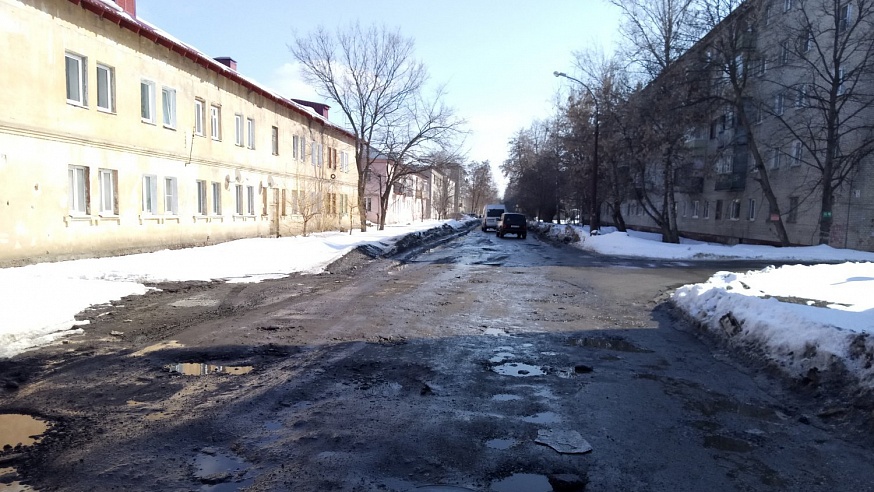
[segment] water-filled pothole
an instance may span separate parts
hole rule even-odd
[[[514,474],[504,479],[492,483],[490,490],[497,492],[551,492],[553,489],[547,477],[543,475],[519,473],[521,474]]]
[[[509,362],[492,367],[492,370],[498,374],[517,377],[526,377],[543,375],[544,371],[541,367],[532,365],[515,362]]]
[[[193,475],[205,485],[200,490],[212,492],[237,491],[249,486],[255,480],[250,475],[249,466],[240,458],[218,452],[211,448],[203,448],[196,456],[193,463]]]
[[[28,446],[34,444],[48,430],[49,426],[47,422],[25,414],[0,414],[0,450],[7,447],[14,447],[20,444],[24,446]]]
[[[213,374],[225,374],[240,375],[249,373],[253,370],[253,366],[231,366],[203,363],[178,363],[165,366],[168,371],[188,376],[199,376]]]
[[[557,423],[562,421],[561,416],[553,412],[546,411],[548,412],[542,412],[531,416],[523,417],[522,420],[526,422],[533,423],[542,424]]]
[[[518,441],[511,439],[492,439],[485,442],[485,444],[488,448],[500,450],[504,450],[508,449],[518,443]]]
[[[520,396],[511,394],[497,394],[492,397],[493,402],[494,401],[498,401],[503,402],[510,401],[519,400],[523,399]]]
[[[573,345],[580,345],[586,347],[596,348],[627,352],[647,353],[651,353],[651,350],[641,348],[619,337],[589,337],[571,341]]]

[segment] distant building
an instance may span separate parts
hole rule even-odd
[[[11,47],[4,54],[6,68],[0,76],[0,208],[0,266],[73,258],[118,254],[201,245],[241,238],[300,234],[305,222],[309,231],[350,228],[356,221],[349,215],[357,201],[354,135],[329,122],[327,105],[288,99],[239,74],[233,58],[211,58],[136,17],[136,0],[3,0],[0,4],[3,46]]]

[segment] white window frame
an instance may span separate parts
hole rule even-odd
[[[777,169],[780,167],[781,159],[782,152],[781,152],[780,148],[774,148],[772,152],[773,152],[770,160],[770,169]]]
[[[176,90],[169,87],[162,87],[162,101],[163,127],[175,130],[177,121],[176,112]]]
[[[839,13],[838,32],[842,32],[846,30],[849,26],[852,21],[852,15],[853,15],[851,2],[847,2],[839,8]]]
[[[196,180],[197,204],[197,214],[204,216],[208,214],[207,199],[207,188],[205,180]]]
[[[140,102],[141,108],[141,121],[145,123],[155,124],[156,114],[156,87],[155,82],[145,79],[141,79],[141,86]]]
[[[97,98],[97,109],[104,112],[115,113],[115,82],[114,69],[106,65],[97,63],[96,68]]]
[[[794,140],[792,148],[792,157],[790,165],[794,167],[794,166],[798,166],[801,164],[803,157],[803,143],[799,140]]]
[[[157,182],[158,180],[156,175],[144,175],[142,185],[142,213],[154,215],[158,214],[158,205]]]
[[[837,73],[838,84],[837,91],[837,95],[843,95],[845,91],[844,77],[844,73],[845,73],[843,68],[840,68]]]
[[[273,155],[279,155],[279,130],[277,126],[271,126],[271,147]]]
[[[87,106],[87,58],[82,56],[67,52],[65,55],[66,96],[67,103],[74,105],[83,107]],[[75,86],[71,85],[75,82]]]
[[[89,176],[88,167],[84,166],[71,166],[68,167],[69,194],[68,199],[69,211],[72,216],[85,216],[90,215],[89,196]]]
[[[703,203],[703,219],[709,219],[709,201],[705,200]]]
[[[248,136],[247,143],[247,148],[254,150],[255,148],[255,121],[251,118],[247,118],[246,120],[247,138]]]
[[[255,214],[255,187],[249,184],[246,188],[246,195],[247,215],[254,216]]]
[[[317,164],[318,157],[317,144],[315,140],[314,139],[311,143],[311,151],[310,156],[311,164],[314,166],[318,165]]]
[[[750,198],[749,200],[748,198],[748,220],[751,221],[755,221],[756,217],[756,201],[754,198]]]
[[[178,215],[178,193],[177,178],[173,177],[164,177],[164,213],[167,215]]]
[[[221,182],[211,182],[211,192],[212,204],[211,211],[213,215],[222,215],[221,198]]]
[[[212,140],[221,141],[221,108],[216,105],[210,105],[210,136]]]
[[[774,114],[779,116],[784,114],[785,106],[785,95],[781,92],[775,95],[774,102],[774,106],[773,110]]]
[[[243,126],[243,116],[240,114],[235,114],[235,145],[242,147],[244,145]]]
[[[194,112],[194,117],[195,121],[194,128],[194,134],[198,136],[204,136],[205,116],[204,108],[205,104],[204,100],[199,99],[195,99]]]
[[[244,215],[244,188],[242,184],[235,184],[235,213],[238,215]]]
[[[735,199],[730,202],[729,209],[729,220],[739,220],[740,216],[740,199]]]
[[[699,211],[700,201],[695,199],[692,203],[691,217],[694,218],[698,218],[699,216]]]
[[[791,10],[793,2],[792,0],[784,0],[784,4],[783,9],[784,12],[789,12],[787,11]]]
[[[99,211],[101,215],[110,215],[114,216],[118,215],[117,204],[117,171],[102,168],[98,170],[99,198]]]

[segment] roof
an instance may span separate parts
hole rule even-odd
[[[123,8],[111,0],[68,0],[72,3],[103,18],[135,33],[186,58],[199,65],[229,79],[238,84],[302,115],[312,121],[317,121],[326,127],[330,127],[348,136],[354,140],[356,136],[347,130],[331,122],[311,108],[297,103],[263,86],[187,44],[182,42],[156,27],[125,12]]]

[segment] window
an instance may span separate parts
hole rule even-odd
[[[337,195],[334,193],[327,193],[325,196],[325,213],[332,215],[336,215],[337,211]]]
[[[843,95],[845,91],[844,74],[844,69],[842,68],[837,71],[837,81],[838,85],[837,90],[837,95]]]
[[[240,114],[235,114],[235,144],[238,146],[243,146],[243,116]]]
[[[341,194],[340,196],[339,194],[340,202],[339,208],[338,212],[342,215],[346,215],[348,208],[348,195],[346,194]]]
[[[754,221],[756,217],[756,200],[754,199],[749,199],[748,202],[748,220],[750,221]]]
[[[365,211],[368,212],[372,212],[372,198],[370,197],[365,197],[364,199]]]
[[[273,155],[279,155],[279,135],[278,128],[274,125],[271,129],[271,146]]]
[[[733,171],[733,157],[729,154],[726,153],[721,156],[717,162],[717,174],[731,174]]]
[[[68,53],[65,56],[66,86],[66,98],[68,103],[81,106],[87,105],[86,94],[86,58]]]
[[[795,100],[795,108],[802,108],[807,106],[807,86],[803,84],[796,87]]]
[[[243,215],[244,209],[244,202],[243,185],[237,184],[235,188],[235,213],[238,215]]]
[[[704,201],[703,206],[703,218],[708,220],[709,216],[709,201]]]
[[[314,167],[317,163],[318,154],[317,149],[317,144],[314,140],[311,143],[311,150],[310,155],[311,159],[311,163]]]
[[[757,61],[755,71],[757,75],[761,77],[765,75],[767,71],[767,60],[764,56]]]
[[[194,114],[194,134],[200,136],[204,136],[204,101],[199,99],[195,99]]]
[[[777,93],[774,98],[774,104],[773,111],[775,115],[782,115],[784,112],[784,100],[785,98],[783,93]]]
[[[170,88],[164,87],[162,91],[163,125],[168,128],[176,128],[176,91]]]
[[[297,190],[292,190],[291,195],[292,214],[300,214],[301,207],[300,206],[300,192]]]
[[[142,198],[142,212],[150,214],[158,214],[157,203],[158,198],[157,195],[157,177],[153,175],[143,175]]]
[[[69,188],[69,193],[68,202],[71,215],[90,215],[90,200],[89,171],[88,167],[80,166],[69,166],[68,170]]]
[[[247,117],[246,124],[247,122],[248,148],[251,149],[255,149],[255,124],[253,119]]]
[[[797,166],[801,164],[803,157],[803,143],[799,140],[793,141],[792,152],[792,159],[790,165],[793,166]]]
[[[221,215],[221,183],[217,182],[211,182],[212,196],[212,214],[217,215]]]
[[[814,38],[812,29],[808,28],[802,35],[801,44],[801,51],[805,53],[809,52],[813,47]]]
[[[281,216],[285,217],[286,215],[287,217],[287,190],[282,188],[281,193]]]
[[[784,66],[789,64],[790,58],[790,49],[789,44],[785,42],[781,43],[780,52],[780,64]]]
[[[714,216],[714,220],[721,220],[722,216],[722,209],[723,201],[721,200],[716,200],[715,205]]]
[[[214,140],[221,141],[221,128],[220,121],[221,111],[220,107],[211,104],[210,109],[210,130],[211,138]]]
[[[117,170],[101,169],[98,172],[100,195],[100,214],[118,215],[117,200]]]
[[[753,105],[754,117],[754,124],[761,124],[764,120],[764,112],[762,108],[761,104],[757,103]]]
[[[141,118],[143,122],[151,123],[155,123],[155,86],[154,82],[146,80],[141,80]]]
[[[838,28],[838,32],[842,32],[846,30],[850,25],[852,21],[852,6],[849,2],[840,7],[839,13]]]
[[[793,0],[784,0],[783,5],[783,11],[785,12],[789,11],[792,7],[793,3]]]
[[[297,135],[293,135],[292,138],[292,158],[296,160],[300,158],[299,147],[299,138]]]
[[[170,215],[178,215],[178,197],[177,182],[176,178],[170,177],[164,178],[164,213]]]
[[[773,169],[779,169],[781,162],[781,158],[782,152],[778,147],[772,150],[770,162],[770,167]]]
[[[207,215],[207,194],[206,181],[200,180],[196,180],[197,194],[197,215]]]
[[[740,216],[740,200],[733,200],[730,204],[729,215],[730,220],[738,220]]]
[[[797,213],[799,202],[799,197],[789,197],[789,208],[786,223],[797,223]]]
[[[349,172],[349,153],[344,151],[343,150],[340,154],[340,160],[341,170],[344,172]]]
[[[262,208],[261,215],[263,216],[267,216],[268,214],[268,190],[267,188],[263,188],[263,190],[260,194],[262,199]]]
[[[255,192],[254,186],[247,186],[247,215],[255,215]]]
[[[692,218],[698,218],[699,216],[699,208],[700,204],[699,200],[694,200],[692,203],[692,210],[691,212]]]
[[[115,112],[114,69],[107,66],[98,64],[96,68],[97,76],[97,109],[108,112]]]

